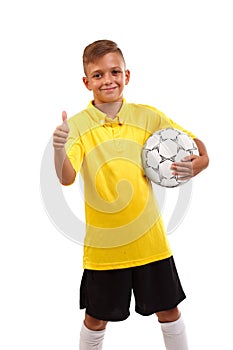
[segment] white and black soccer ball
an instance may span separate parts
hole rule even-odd
[[[194,154],[199,155],[197,146],[195,142],[190,136],[183,132],[179,130],[172,128],[166,128],[168,129],[163,129],[151,135],[147,140],[142,150],[142,163],[145,174],[151,181],[162,186],[167,187],[175,187],[187,181],[181,181],[177,179],[177,176],[172,174],[171,166],[173,162],[180,162],[184,157],[189,156]]]

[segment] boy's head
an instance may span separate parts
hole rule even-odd
[[[123,97],[123,92],[124,86],[128,84],[130,75],[130,72],[126,68],[124,57],[120,49],[115,42],[108,40],[98,40],[87,46],[84,51],[83,56],[83,64],[85,75],[83,81],[88,90],[93,91],[94,99],[94,103],[97,104],[122,101]]]
[[[120,55],[125,65],[125,61],[122,52],[115,42],[114,42],[110,40],[99,40],[94,42],[89,45],[84,49],[83,58],[83,64],[84,72],[87,76],[86,68],[89,63],[93,63],[100,58],[109,53],[116,53]]]

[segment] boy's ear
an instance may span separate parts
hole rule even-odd
[[[93,91],[92,90],[89,85],[89,82],[87,77],[83,77],[83,79],[82,79],[84,84],[89,91]]]
[[[125,72],[125,84],[126,86],[129,82],[130,78],[130,71],[127,69]]]

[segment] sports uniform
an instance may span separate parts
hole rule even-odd
[[[97,282],[96,288],[89,296],[91,281],[97,281],[93,276],[93,271],[103,272],[94,275],[106,279],[106,284],[102,283],[104,290],[108,284],[115,284],[106,278],[110,269],[126,273],[134,268],[142,274],[141,270],[147,267],[151,270],[156,269],[154,263],[163,261],[167,264],[161,269],[160,278],[164,280],[168,277],[165,272],[169,264],[171,285],[163,288],[171,288],[173,282],[177,291],[174,301],[168,300],[167,306],[160,301],[152,307],[146,308],[145,313],[140,306],[136,304],[136,311],[142,314],[147,314],[175,306],[185,297],[178,278],[168,240],[165,232],[161,215],[150,182],[144,175],[141,163],[141,153],[142,147],[150,135],[160,129],[171,127],[179,129],[187,133],[194,138],[193,134],[178,125],[155,108],[148,106],[128,103],[124,100],[121,109],[114,118],[110,118],[91,103],[85,110],[69,119],[69,136],[66,146],[67,155],[76,172],[80,171],[84,180],[85,196],[86,234],[84,245],[83,265],[85,269],[81,286],[81,308],[87,308],[92,316],[99,319],[114,320],[125,319],[128,315],[126,309],[113,315],[113,310],[101,314],[91,307],[91,300],[94,295],[103,293],[96,293],[99,287]],[[125,292],[128,299],[134,284],[130,284]],[[130,271],[131,279],[140,281],[140,277],[133,276]],[[106,294],[110,297],[111,291]],[[96,301],[96,306],[101,304]],[[124,279],[130,280],[129,276]],[[161,295],[163,291],[157,292]],[[112,301],[116,297],[112,296]]]

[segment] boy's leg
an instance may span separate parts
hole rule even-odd
[[[184,323],[182,319],[179,311],[177,307],[170,310],[160,312],[156,313],[158,320],[161,324],[161,327],[164,339],[165,346],[167,350],[188,350],[188,347],[185,327]]]
[[[85,315],[85,319],[81,329],[80,336],[80,350],[101,350],[102,348],[105,331],[106,326],[108,321],[104,321],[96,319],[92,317],[86,313]]]
[[[129,315],[129,310],[131,297],[132,281],[132,269],[102,270],[89,270],[85,269],[83,275],[80,288],[80,309],[86,309],[85,319],[81,330],[80,339],[80,350],[101,350],[104,337],[105,329],[107,322],[102,320],[115,321],[124,321]]]

